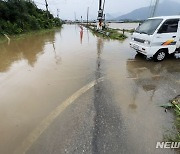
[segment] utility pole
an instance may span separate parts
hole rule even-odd
[[[89,20],[88,22],[89,18],[89,6],[87,9],[87,26],[88,24]]]
[[[59,9],[57,9],[57,18],[59,18]]]
[[[83,21],[82,20],[82,15],[81,18],[81,25]]]
[[[99,0],[99,7],[98,14],[98,18],[97,18],[99,22],[97,26],[98,29],[102,29],[102,25],[104,20],[103,18],[104,16],[103,11],[104,13],[105,0],[104,0],[103,7],[102,4],[102,0]]]
[[[102,18],[103,14],[102,10],[103,12],[102,7],[102,0],[99,0],[99,4],[98,17],[99,20]]]
[[[99,0],[99,10],[102,10],[102,7],[101,9],[102,5],[102,0]]]
[[[76,12],[74,12],[75,22],[75,24],[77,20],[76,17]]]
[[[104,0],[103,7],[103,11],[104,13],[105,1],[106,0]]]
[[[102,29],[102,21],[103,15],[102,4],[102,0],[99,0],[99,7],[98,14],[98,18],[97,18],[99,22],[98,23],[97,27],[98,29]]]
[[[47,18],[49,18],[48,11],[49,13],[48,9],[48,5],[47,0],[45,0],[46,11],[47,13]]]

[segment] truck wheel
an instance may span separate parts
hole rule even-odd
[[[163,61],[165,59],[167,54],[165,50],[160,50],[153,56],[154,60],[154,61],[158,62],[159,61]]]

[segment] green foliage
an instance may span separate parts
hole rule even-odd
[[[180,106],[179,103],[177,106],[173,106],[173,108],[175,112],[175,129],[177,129],[173,132],[169,134],[166,134],[164,137],[165,140],[167,141],[176,142],[180,142],[180,109],[179,111]]]
[[[86,26],[88,25],[83,25],[92,31],[93,33],[94,34],[98,36],[102,37],[106,39],[109,39],[122,41],[126,39],[127,37],[127,36],[121,33],[119,33],[119,30],[115,29],[107,28],[103,30],[97,30],[95,26],[90,25]]]
[[[119,40],[123,40],[127,38],[124,34],[121,33],[120,34],[118,30],[114,29],[107,29],[107,32],[109,32],[109,37],[112,39]]]
[[[45,10],[38,9],[34,2],[33,2],[29,0],[8,0],[4,1],[0,0],[0,34],[18,34],[31,31],[33,30],[48,29],[55,27],[59,27],[63,24],[62,23],[59,18],[54,18],[53,15],[49,12],[43,11]]]

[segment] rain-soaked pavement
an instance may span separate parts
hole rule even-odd
[[[156,63],[148,61],[132,52],[128,45],[129,39],[125,40],[124,42],[105,40],[92,35],[92,33],[85,29],[82,31],[78,26],[72,25],[64,25],[64,29],[51,32],[43,33],[25,37],[24,39],[12,40],[8,46],[8,43],[0,44],[0,147],[0,154],[19,154],[23,153],[32,154],[79,154],[83,153],[88,154],[170,154],[178,153],[169,149],[156,149],[156,141],[163,141],[163,137],[173,126],[173,115],[169,112],[166,113],[158,106],[165,103],[180,93],[180,64],[178,59],[172,58],[160,63]]]

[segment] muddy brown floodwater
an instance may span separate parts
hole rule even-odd
[[[82,30],[78,25],[64,25],[62,29],[60,30],[28,36],[23,39],[13,40],[9,43],[0,44],[0,154],[12,154],[17,151],[27,137],[52,111],[80,89],[91,82],[103,77],[103,81],[99,83],[83,94],[76,100],[59,114],[58,117],[51,122],[48,128],[43,131],[32,143],[28,145],[26,151],[20,151],[32,154],[79,153],[108,153],[119,154],[123,153],[134,154],[172,154],[177,152],[169,149],[156,149],[156,142],[162,141],[168,130],[172,130],[174,116],[169,112],[165,113],[163,109],[159,107],[162,104],[166,103],[171,99],[180,94],[180,60],[172,58],[160,63],[155,63],[152,61],[147,61],[143,58],[139,56],[129,48],[129,38],[123,42],[107,40],[94,36],[85,28]]]

